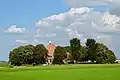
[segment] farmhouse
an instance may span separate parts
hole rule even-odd
[[[47,65],[51,65],[53,63],[54,57],[54,52],[57,46],[50,41],[49,42],[46,48],[47,48],[48,52],[47,54],[46,61]],[[69,52],[65,53],[67,54],[67,58],[62,61],[65,63],[70,63],[72,58],[72,57]]]
[[[57,45],[53,44],[50,40],[49,43],[47,47],[48,52],[47,55],[47,64],[52,64],[53,62],[54,56],[54,52],[56,48],[56,46]]]

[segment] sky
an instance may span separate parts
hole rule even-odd
[[[50,40],[57,45],[69,45],[69,40],[72,38],[76,37],[80,39],[81,43],[83,46],[87,38],[92,38],[96,39],[96,41],[106,44],[108,47],[114,51],[118,58],[120,58],[120,53],[119,49],[120,45],[119,41],[120,39],[120,17],[119,5],[120,1],[118,0],[67,0],[8,0],[0,0],[0,37],[1,35],[0,42],[0,60],[8,60],[8,56],[10,51],[14,48],[23,45],[32,44],[34,45],[39,44],[43,44],[46,46],[47,44]]]

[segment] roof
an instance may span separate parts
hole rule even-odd
[[[50,44],[49,43],[47,47],[48,53],[49,54],[53,54],[56,48],[56,45],[51,43]]]

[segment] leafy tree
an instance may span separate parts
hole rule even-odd
[[[66,46],[64,47],[67,52],[71,53],[71,47],[70,46]]]
[[[69,60],[69,61],[73,60],[73,58],[71,54],[72,52],[71,51],[71,47],[70,46],[66,46],[64,47],[67,52],[67,57],[65,61]]]
[[[16,48],[11,51],[10,52],[9,57],[9,61],[12,65],[16,66],[20,66],[24,63],[25,63],[24,49],[26,47],[23,46],[19,46],[21,47]]]
[[[44,46],[43,44],[39,44],[35,46],[34,53],[34,62],[37,64],[44,64],[46,62],[45,58],[46,58],[48,50],[47,52],[47,50]]]
[[[9,55],[9,63],[10,61],[12,65],[19,66],[27,64],[33,64],[33,63],[37,64],[41,64],[45,63],[45,57],[47,53],[47,49],[43,46],[45,45],[39,44],[34,47],[33,45],[21,46],[12,50]]]
[[[64,59],[64,61],[70,60],[68,61],[71,61],[75,60],[76,61],[86,61],[90,60],[93,61],[97,61],[95,62],[99,64],[104,63],[111,63],[111,64],[115,62],[116,58],[116,57],[113,51],[108,49],[109,48],[105,45],[101,43],[95,43],[97,42],[93,39],[87,39],[86,44],[86,46],[81,46],[80,41],[79,39],[75,38],[74,38],[70,40],[70,46],[63,47],[59,46],[56,47],[54,54],[54,59],[53,63],[56,64],[62,64]],[[37,64],[35,65],[40,64],[44,64],[46,61],[48,51],[47,50],[43,44],[39,44],[35,46],[31,45],[21,46],[16,48],[11,51],[10,50],[9,57],[9,61],[12,65],[16,66],[20,66],[28,64]]]
[[[109,50],[106,51],[107,59],[108,63],[109,63],[113,64],[115,62],[116,58],[116,57],[113,51]]]
[[[70,40],[71,53],[72,56],[74,60],[79,61],[80,61],[80,47],[81,49],[80,40],[78,38],[74,38]]]
[[[53,63],[56,64],[62,64],[64,59],[68,58],[67,57],[66,51],[64,47],[58,46],[57,46],[54,53],[54,58]]]
[[[95,51],[96,49],[96,45],[95,47],[96,41],[93,39],[87,39],[86,46],[87,52],[87,56],[88,60],[91,60],[92,62],[95,61],[96,55]]]
[[[83,61],[87,61],[88,59],[87,60],[86,48],[85,46],[81,46],[80,51],[81,49],[81,53],[80,60]]]
[[[107,55],[106,56],[106,52],[108,49],[106,45],[105,47],[105,45],[100,43],[96,43],[96,63],[101,64],[102,63],[106,63]]]
[[[23,54],[25,62],[24,60],[24,64],[33,64],[34,62],[34,57],[33,56],[34,52],[34,48],[36,48],[32,45],[26,45],[28,46],[24,46],[24,51],[23,49],[24,53]]]
[[[116,60],[115,53],[114,55],[113,51],[109,50],[107,46],[103,44],[99,43],[96,43],[96,55],[97,53],[96,58],[96,62],[99,63],[114,63],[114,61]]]

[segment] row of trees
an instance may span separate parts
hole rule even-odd
[[[21,46],[12,50],[9,55],[9,61],[12,65],[19,66],[29,64],[37,64],[35,65],[40,64],[41,64],[45,63],[45,59],[44,56],[46,56],[47,52],[47,51],[43,44],[39,44],[35,46],[31,45],[23,46]]]
[[[31,45],[21,46],[16,48],[11,51],[10,52],[9,57],[9,61],[11,64],[12,65],[17,66],[28,65],[32,65],[30,64],[34,65],[45,64],[46,63],[46,59],[48,51],[47,50],[43,44],[39,44],[35,46]],[[68,57],[67,56],[65,48],[60,46],[57,46],[55,50],[54,56],[54,60],[53,63],[56,64],[62,64],[64,59]]]
[[[114,62],[116,59],[115,55],[113,51],[109,50],[107,46],[101,43],[96,42],[94,39],[87,39],[86,44],[85,46],[82,46],[79,39],[75,38],[74,38],[70,40],[70,46],[64,46],[66,47],[58,46],[56,48],[54,54],[54,59],[53,64],[61,64],[66,63],[63,61],[75,61],[76,63],[79,62],[87,62],[89,60],[93,63],[114,63]],[[31,45],[23,46],[21,46],[12,50],[13,51],[10,51],[9,57],[9,61],[11,64],[17,66],[26,65],[30,64],[29,65],[33,64],[34,65],[45,64],[46,62],[47,52],[48,52],[47,50],[43,44],[39,44],[35,46]]]
[[[97,64],[106,63],[114,63],[116,59],[116,57],[113,51],[108,49],[109,48],[105,45],[101,43],[96,42],[94,39],[87,39],[86,44],[85,42],[85,46],[80,45],[80,40],[76,38],[75,38],[71,40],[70,41],[70,46],[69,46],[65,48],[69,48],[68,47],[70,48],[68,49],[71,54],[73,58],[73,60],[78,61],[88,61],[89,60],[93,63],[99,63]]]

